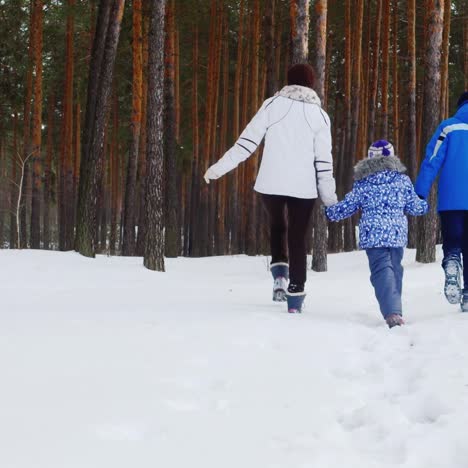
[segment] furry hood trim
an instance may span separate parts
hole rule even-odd
[[[312,89],[307,87],[296,85],[290,85],[283,87],[280,91],[275,94],[275,96],[281,96],[286,98],[311,104],[315,104],[321,107],[321,101],[319,97],[316,92]]]
[[[378,172],[385,171],[392,171],[401,173],[405,173],[407,169],[402,163],[398,157],[390,156],[378,156],[380,157],[368,158],[361,161],[355,166],[354,171],[354,180],[361,180],[369,176]]]

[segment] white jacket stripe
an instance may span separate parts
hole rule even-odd
[[[454,131],[468,131],[468,124],[462,123],[458,124],[453,124],[448,126],[443,129],[439,137],[435,146],[434,151],[430,159],[431,162],[437,155],[439,150],[448,134]]]

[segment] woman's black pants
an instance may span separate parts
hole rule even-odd
[[[263,200],[270,217],[270,244],[271,248],[272,264],[283,262],[289,264],[290,272],[290,284],[298,286],[303,288],[306,281],[307,273],[307,241],[306,237],[310,220],[315,202],[315,199],[305,199],[276,195],[263,195]]]

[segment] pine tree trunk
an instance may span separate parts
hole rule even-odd
[[[444,8],[444,16],[443,37],[441,55],[441,87],[440,110],[440,120],[444,120],[448,118],[449,79],[449,53],[450,37],[451,15],[451,0],[444,0],[445,3]]]
[[[110,144],[110,153],[109,157],[110,165],[110,197],[111,201],[110,206],[110,225],[109,248],[110,255],[115,255],[117,250],[117,234],[118,200],[119,161],[118,132],[118,101],[116,92],[114,91],[112,110],[113,117],[112,121],[112,136]]]
[[[73,249],[73,227],[71,224],[72,219],[70,215],[73,210],[73,197],[71,192],[73,184],[72,165],[73,143],[73,98],[74,86],[73,82],[74,78],[74,14],[73,9],[75,0],[68,0],[67,7],[68,10],[66,32],[66,48],[65,71],[64,89],[63,136],[60,173],[60,206],[59,241],[59,250],[65,251]]]
[[[316,91],[323,102],[325,95],[325,82],[326,70],[325,70],[327,50],[327,24],[328,0],[317,0],[315,6],[316,20],[316,40],[315,44],[316,58],[315,66],[316,74]],[[327,221],[322,209],[321,203],[316,203],[314,208],[313,219],[313,227],[314,231],[313,242],[312,270],[319,272],[323,272],[327,271],[328,226]]]
[[[77,202],[78,194],[79,178],[81,162],[81,105],[78,97],[76,105],[75,120],[75,131],[74,154],[73,186],[72,189],[72,203],[71,201],[72,214],[71,229],[72,235],[71,240],[73,240],[75,230],[77,214]]]
[[[399,91],[399,66],[398,43],[399,34],[398,27],[398,22],[399,18],[398,13],[398,1],[395,0],[393,6],[393,75],[392,79],[393,89],[393,105],[392,103],[393,111],[393,142],[397,155],[400,155],[400,136],[399,113],[400,94]]]
[[[195,24],[193,34],[192,69],[192,104],[191,113],[193,158],[192,159],[192,173],[190,195],[190,211],[189,256],[200,256],[200,244],[197,236],[199,223],[198,220],[199,217],[200,193],[199,146],[199,120],[198,97],[199,65],[199,37],[198,28]]]
[[[416,0],[408,0],[407,9],[408,26],[407,29],[408,53],[408,76],[407,91],[408,95],[407,110],[407,116],[405,125],[406,129],[406,150],[407,152],[406,161],[410,178],[414,181],[417,173],[417,131],[416,108],[416,79],[417,81],[416,69]],[[416,248],[417,238],[418,220],[413,217],[409,217],[409,233],[408,248]]]
[[[22,161],[25,161],[22,171],[21,197],[20,204],[19,226],[16,227],[19,231],[19,248],[25,248],[28,246],[27,223],[27,206],[30,200],[31,183],[30,170],[30,159],[32,153],[31,130],[31,110],[33,87],[33,53],[36,9],[34,6],[34,0],[31,0],[30,9],[30,24],[29,33],[28,62],[26,76],[25,98],[23,120],[23,142]]]
[[[15,109],[13,116],[13,143],[11,159],[10,163],[11,169],[10,199],[10,239],[9,243],[10,249],[18,248],[17,241],[16,205],[18,194],[18,177],[17,173],[18,165],[18,114]]]
[[[50,249],[51,245],[50,228],[50,213],[52,173],[53,145],[54,119],[55,103],[55,97],[53,93],[51,93],[48,100],[47,131],[46,157],[44,169],[44,190],[43,201],[44,205],[43,216],[43,249]]]
[[[145,225],[146,219],[146,170],[147,150],[146,152],[147,136],[146,128],[147,126],[147,100],[148,80],[143,78],[142,89],[142,114],[140,139],[138,161],[138,171],[137,175],[138,187],[138,225],[136,249],[136,255],[140,256],[144,256],[144,247],[146,227]],[[142,74],[144,77],[148,70],[149,26],[149,18],[144,9],[143,24],[143,70]]]
[[[240,212],[239,220],[240,238],[240,251],[245,254],[247,250],[247,219],[248,201],[251,194],[251,188],[249,184],[247,164],[242,164],[238,169],[239,174]],[[250,92],[251,78],[251,66],[253,58],[252,49],[253,45],[251,40],[247,40],[245,46],[245,50],[243,55],[244,61],[242,68],[244,72],[243,76],[242,103],[241,108],[242,110],[240,128],[244,129],[248,122],[251,110]],[[253,21],[247,21],[247,30],[246,37],[249,38],[253,35]],[[248,7],[246,11],[248,17],[249,13]],[[255,112],[257,109],[253,109]]]
[[[349,191],[352,186],[352,170],[358,150],[359,142],[358,138],[361,97],[362,51],[362,35],[363,17],[364,9],[363,0],[357,0],[355,20],[356,21],[354,30],[356,31],[355,38],[351,38],[351,6],[349,0],[347,1],[347,32],[346,36],[347,40],[347,56],[351,62],[351,43],[355,53],[353,58],[352,71],[352,78],[347,85],[347,90],[348,96],[351,96],[351,81],[352,83],[352,98],[348,97],[348,101],[351,105],[347,112],[348,118],[348,133],[346,141],[347,150],[350,154],[347,158],[346,175],[346,187]],[[355,231],[353,218],[348,218],[345,222],[345,232],[344,247],[345,251],[351,251],[356,248],[355,237]]]
[[[267,97],[273,96],[278,89],[276,71],[275,37],[275,0],[271,0],[266,3],[264,10],[264,32],[265,56],[267,80],[266,90]]]
[[[441,53],[444,12],[444,3],[440,0],[427,0],[427,37],[425,59],[424,107],[422,137],[424,142],[428,142],[435,131],[439,122],[440,108],[441,84],[440,79]],[[436,213],[436,188],[434,183],[429,199],[430,210],[429,214],[420,220],[418,246],[416,260],[422,263],[430,263],[435,262],[435,245],[436,247],[438,221]]]
[[[256,194],[252,189],[257,174],[258,166],[258,151],[246,161],[246,167],[248,184],[247,219],[247,237],[246,254],[255,256],[258,252],[257,247],[259,220],[258,199]],[[254,0],[252,40],[252,61],[250,82],[251,86],[251,95],[250,102],[252,112],[256,112],[259,106],[258,101],[259,83],[259,63],[260,29],[260,0]]]
[[[175,96],[175,138],[177,143],[180,143],[181,119],[181,110],[180,87],[180,35],[179,31],[176,26],[174,34],[175,40]]]
[[[202,159],[200,167],[200,176],[203,175],[210,165],[211,159],[210,151],[212,147],[212,113],[215,91],[215,71],[214,73],[216,49],[215,51],[217,23],[217,4],[216,0],[212,0],[210,7],[210,26],[208,52],[208,59],[206,83],[205,115],[204,130],[204,139],[203,144]],[[211,193],[214,189],[214,184],[209,188],[205,183],[201,190],[199,210],[199,218],[197,232],[197,242],[200,246],[200,256],[207,256],[212,248],[212,232],[210,232],[210,205]]]
[[[216,22],[217,26],[215,32],[215,42],[213,80],[214,85],[212,106],[211,133],[211,149],[209,150],[210,160],[210,164],[216,163],[217,157],[221,152],[219,148],[219,126],[220,114],[219,110],[221,77],[221,62],[223,47],[223,43],[222,39],[223,33],[223,29],[224,7],[222,2],[218,2],[217,11],[217,18]],[[209,237],[210,241],[208,245],[208,255],[214,256],[217,248],[216,244],[217,210],[217,198],[226,178],[222,178],[219,183],[215,184],[209,194]]]
[[[165,248],[167,257],[177,257],[180,253],[180,233],[178,219],[178,205],[179,207],[176,161],[176,119],[175,96],[175,16],[174,0],[168,0],[166,8],[165,64],[165,94],[164,131],[165,145],[164,151],[165,159]]]
[[[107,134],[105,138],[103,161],[104,171],[104,176],[101,180],[100,192],[98,202],[98,222],[100,227],[99,236],[99,252],[104,253],[108,252],[107,245],[109,202],[109,197],[111,182],[111,173],[110,166],[111,164],[110,155],[108,151],[107,138]]]
[[[377,103],[377,97],[379,74],[380,43],[382,16],[382,4],[383,0],[377,0],[377,8],[376,17],[374,22],[375,26],[375,32],[372,44],[372,64],[370,72],[370,91],[369,102],[368,125],[368,142],[371,143],[375,140],[375,123]]]
[[[125,199],[122,254],[125,256],[135,256],[136,244],[135,232],[137,201],[136,196],[137,168],[140,140],[142,112],[142,96],[143,88],[142,84],[143,80],[142,73],[143,69],[142,30],[142,0],[134,0],[133,5],[133,38],[132,42],[133,62],[132,101],[132,142],[128,159]]]
[[[237,38],[237,53],[234,82],[234,91],[232,117],[232,133],[234,138],[238,138],[240,131],[240,105],[241,95],[243,54],[244,24],[244,17],[245,1],[241,0],[240,4],[239,19],[239,28]],[[240,214],[240,206],[242,199],[240,191],[242,186],[239,182],[241,178],[243,168],[240,168],[232,174],[232,193],[231,191],[232,203],[231,212],[233,222],[231,234],[231,246],[232,253],[240,253],[241,249],[241,225],[238,221]]]
[[[464,48],[463,46],[464,53],[464,57],[463,61],[464,65],[464,78],[465,76],[464,85],[464,89],[468,91],[468,12],[468,0],[464,0],[464,9],[463,32],[463,40]]]
[[[223,14],[223,21],[224,25],[223,30],[223,84],[222,107],[221,125],[220,136],[219,153],[222,154],[227,150],[227,137],[229,117],[229,57],[228,26],[227,15]],[[227,251],[226,227],[227,199],[226,195],[228,178],[224,177],[220,180],[218,193],[217,208],[216,242],[216,255],[225,255]]]
[[[382,46],[382,104],[381,127],[381,131],[379,137],[380,138],[388,139],[389,105],[388,107],[389,99],[389,93],[390,59],[389,61],[390,53],[390,30],[391,8],[391,0],[384,1],[383,25]]]
[[[34,99],[32,122],[33,122],[32,132],[33,176],[31,212],[31,222],[30,226],[31,232],[31,247],[35,249],[40,249],[40,219],[42,175],[41,150],[42,124],[42,73],[43,67],[42,60],[43,38],[43,4],[42,0],[34,0],[35,16],[35,22],[33,36],[34,40],[33,44],[33,57],[35,74],[34,81],[33,99]]]
[[[88,96],[83,143],[83,148],[80,178],[75,249],[84,256],[95,257],[96,226],[97,222],[97,207],[96,202],[102,176],[102,150],[104,138],[105,122],[108,109],[108,102],[111,89],[113,71],[125,0],[113,0],[110,15],[108,13],[108,0],[102,0],[99,8],[98,21],[93,48],[88,84]]]
[[[305,63],[308,61],[309,49],[308,39],[309,29],[309,0],[290,0],[291,35],[292,42],[291,57],[291,65],[299,63]]]
[[[163,192],[164,174],[163,170],[164,156],[163,152],[164,144],[163,116],[164,96],[164,38],[165,0],[150,0],[151,11],[150,21],[148,61],[148,92],[147,115],[147,166],[146,189],[146,227],[144,261],[144,266],[150,270],[159,271],[164,271],[164,211]]]

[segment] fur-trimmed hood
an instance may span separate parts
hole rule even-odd
[[[372,158],[367,158],[361,161],[355,166],[354,171],[354,178],[356,181],[361,180],[376,173],[384,171],[388,171],[401,173],[405,173],[407,169],[402,163],[398,157],[390,156],[379,156]]]
[[[298,85],[290,85],[283,87],[280,91],[275,94],[275,96],[281,96],[290,99],[316,105],[321,106],[321,101],[318,95],[313,89],[306,87]]]

